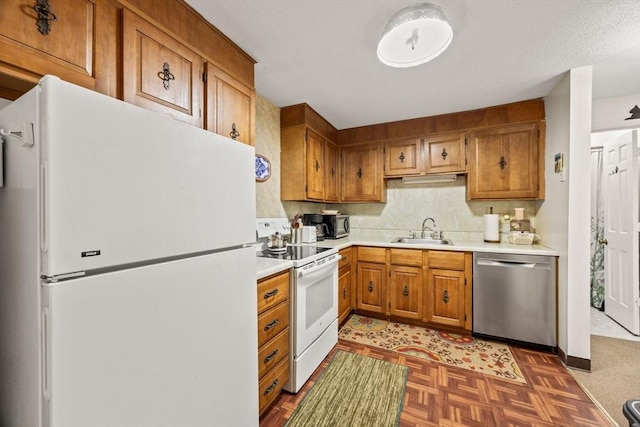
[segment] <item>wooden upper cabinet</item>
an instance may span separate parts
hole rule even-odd
[[[380,144],[369,144],[365,145],[344,147],[342,151],[341,174],[342,174],[341,185],[341,201],[348,202],[380,202],[385,201],[386,192],[384,190],[382,148]]]
[[[384,176],[391,177],[413,175],[421,174],[423,161],[421,140],[417,138],[408,140],[389,142],[385,144],[384,151]]]
[[[470,132],[470,160],[467,184],[467,198],[471,200],[476,199],[544,199],[544,163],[540,159],[540,153],[544,153],[544,142],[540,135],[538,123],[530,123],[506,126],[485,130]]]
[[[211,63],[205,63],[206,68],[205,115],[205,129],[250,145],[255,145],[255,91],[249,88]]]
[[[432,136],[424,138],[425,153],[426,151],[425,161],[426,159],[425,171],[427,174],[448,173],[462,173],[466,172],[466,144],[465,146],[466,137],[464,132],[457,132],[448,134]]]
[[[34,8],[36,1],[14,0],[1,0],[2,10],[0,14],[0,73],[35,83],[43,74],[54,74],[65,80],[93,89],[95,85],[94,73],[95,19],[95,2],[91,0],[49,0],[49,17],[55,16],[56,20],[41,20],[48,29],[43,28],[44,35],[38,28],[38,14]]]
[[[466,173],[466,140],[464,132],[452,133],[385,143],[385,166],[384,175],[388,178],[426,174],[453,173]]]
[[[325,172],[324,145],[324,141],[321,136],[310,130],[307,130],[306,137],[306,176],[307,198],[320,200],[324,200],[324,178]]]
[[[144,19],[125,9],[123,15],[123,101],[138,105],[144,108],[162,113],[202,128],[201,100],[203,89],[202,75],[203,69],[203,59],[190,49]]]
[[[337,148],[333,143],[337,130],[305,103],[281,108],[281,164],[283,165],[281,173],[281,200],[338,202],[338,159]]]
[[[326,140],[324,153],[325,161],[325,182],[324,189],[325,191],[324,200],[328,202],[338,202],[338,151],[336,146]]]

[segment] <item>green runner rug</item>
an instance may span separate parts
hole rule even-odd
[[[357,426],[367,427],[398,426],[408,371],[408,367],[356,354],[338,351],[326,369],[296,409],[287,423],[286,427]]]

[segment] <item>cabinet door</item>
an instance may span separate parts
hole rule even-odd
[[[306,137],[306,191],[308,199],[324,200],[324,141],[321,136],[311,130],[307,130]]]
[[[398,266],[392,265],[390,268],[390,314],[415,319],[422,319],[422,311],[423,281],[422,268],[405,266]]]
[[[202,77],[203,64],[201,58],[194,52],[147,21],[125,9],[123,15],[123,95],[125,101],[147,109],[159,112],[200,127],[202,126],[201,101],[203,88]]]
[[[534,199],[544,197],[539,192],[540,179],[544,179],[544,164],[539,161],[539,154],[540,150],[538,124],[529,124],[513,125],[470,133],[470,156],[469,173],[467,183],[467,198],[472,199]]]
[[[382,167],[382,155],[380,147],[374,144],[369,144],[365,146],[353,147],[345,147],[342,152],[342,177],[341,181],[342,201],[351,202],[384,201]]]
[[[351,265],[347,265],[339,270],[338,281],[338,312],[339,324],[348,316],[352,309],[351,300],[352,296],[351,287],[352,278],[351,269]]]
[[[328,141],[325,144],[325,191],[324,200],[330,202],[338,202],[338,160],[337,147]]]
[[[205,111],[205,129],[250,145],[254,145],[255,121],[255,92],[210,63],[206,63],[206,76],[207,76],[204,107]]]
[[[466,172],[466,166],[465,133],[453,133],[451,134],[439,135],[425,138],[426,162],[425,172],[429,174],[438,173]]]
[[[21,77],[30,80],[45,74],[54,74],[65,80],[90,88],[95,88],[94,71],[95,21],[94,0],[57,0],[49,2],[49,12],[55,15],[56,20],[43,21],[48,30],[43,27],[44,35],[38,28],[38,14],[34,8],[36,1],[12,0],[3,0],[0,19],[0,70],[11,69],[13,75],[29,70]]]
[[[384,150],[384,176],[389,177],[413,175],[419,174],[422,170],[422,166],[421,143],[420,139],[410,139],[412,140],[386,143]]]
[[[384,264],[364,263],[359,262],[357,269],[358,297],[357,295],[358,309],[381,313],[385,313],[386,291],[386,285],[385,281],[386,275],[386,269]]]
[[[465,327],[465,271],[458,271],[434,269],[429,269],[427,273],[427,295],[425,299],[427,311],[426,321],[433,323],[457,327]]]

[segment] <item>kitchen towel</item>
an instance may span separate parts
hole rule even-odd
[[[484,214],[484,241],[487,242],[499,243],[500,239],[499,234],[499,214]]]

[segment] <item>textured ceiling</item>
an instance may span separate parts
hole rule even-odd
[[[279,107],[306,102],[339,129],[377,123],[463,111],[545,96],[569,69],[593,65],[593,99],[640,93],[640,0],[436,0],[454,27],[453,41],[447,50],[431,62],[410,69],[394,69],[381,64],[376,57],[377,42],[385,23],[396,11],[420,1],[390,0],[185,0],[256,60],[255,79],[257,92]]]

